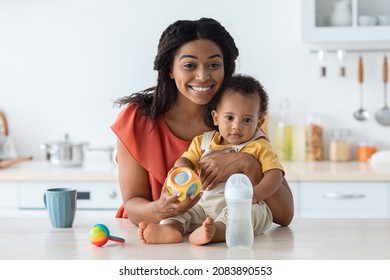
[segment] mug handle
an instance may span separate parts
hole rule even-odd
[[[47,209],[46,200],[46,193],[44,193],[43,199],[44,201],[45,209]]]

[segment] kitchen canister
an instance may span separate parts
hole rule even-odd
[[[305,161],[324,161],[324,130],[322,125],[321,120],[319,115],[315,113],[306,113],[305,134]]]
[[[294,132],[294,128],[291,121],[291,115],[289,111],[289,101],[287,98],[283,98],[280,104],[279,109],[280,114],[276,129],[276,137],[275,142],[276,150],[275,148],[276,153],[281,161],[293,161],[293,152]]]
[[[329,144],[329,160],[332,161],[348,161],[352,159],[352,152],[351,135],[351,131],[347,129],[336,129],[331,131],[331,138]]]
[[[357,152],[357,160],[363,162],[367,162],[371,157],[371,156],[377,152],[376,146],[372,142],[368,141],[362,141],[358,143]]]

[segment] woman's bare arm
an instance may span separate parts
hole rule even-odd
[[[193,206],[198,201],[200,197],[198,197],[192,200],[189,198],[180,203],[177,201],[177,197],[168,193],[165,186],[164,186],[159,200],[152,201],[152,196],[150,190],[148,175],[147,171],[135,161],[121,141],[119,139],[117,145],[118,149],[117,154],[119,181],[123,203],[126,212],[130,220],[137,225],[142,221],[157,223],[162,219],[172,216],[178,215],[183,213]]]

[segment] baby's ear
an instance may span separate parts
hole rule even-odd
[[[259,119],[258,124],[258,128],[259,130],[264,123],[265,121],[265,118],[263,117]]]
[[[212,110],[211,113],[213,120],[213,124],[216,126],[218,126],[218,115],[216,111],[217,110]]]

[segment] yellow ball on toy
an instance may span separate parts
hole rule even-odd
[[[189,196],[194,195],[198,195],[202,189],[202,185],[198,175],[192,169],[185,167],[180,167],[175,169],[169,174],[167,182],[167,189],[169,193],[174,194],[180,192],[183,194],[177,198],[180,202],[184,200]]]

